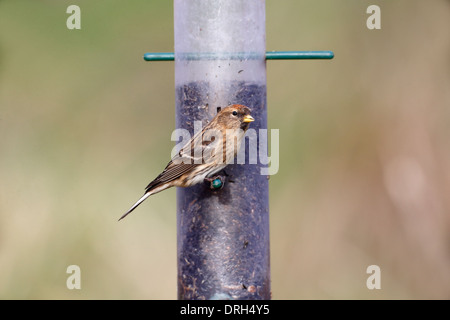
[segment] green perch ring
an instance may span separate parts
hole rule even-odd
[[[222,180],[219,178],[214,179],[211,183],[211,189],[216,190],[222,188],[223,184]]]

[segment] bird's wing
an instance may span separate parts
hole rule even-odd
[[[146,188],[146,192],[150,191],[161,184],[173,181],[185,174],[195,169],[195,168],[203,163],[213,161],[218,145],[222,143],[221,133],[211,129],[212,123],[211,122],[206,126],[184,145],[176,155],[171,160],[161,174],[151,182]]]
[[[178,178],[194,169],[199,164],[189,163],[175,163],[171,160],[162,173],[159,175],[144,189],[148,192],[152,189],[161,184],[169,182],[177,179]]]
[[[214,162],[216,156],[221,155],[224,148],[225,138],[222,132],[211,128],[212,123],[210,123],[199,132],[187,143],[182,147],[178,153],[172,160],[173,162],[180,163],[180,162],[198,164]]]

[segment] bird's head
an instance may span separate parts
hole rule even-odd
[[[250,122],[256,121],[251,115],[250,109],[244,105],[234,104],[222,109],[217,115],[217,119],[218,123],[222,125],[228,129],[241,129],[245,131],[248,129]]]

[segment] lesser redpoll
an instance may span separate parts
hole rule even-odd
[[[235,104],[227,107],[218,112],[211,122],[207,125],[188,142],[180,150],[171,160],[161,174],[160,174],[146,187],[144,195],[118,220],[123,219],[145,200],[150,196],[173,186],[182,187],[188,187],[200,183],[209,178],[223,169],[231,162],[237,154],[250,122],[255,120],[250,114],[250,109],[242,105]]]

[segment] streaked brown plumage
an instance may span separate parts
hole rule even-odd
[[[171,160],[161,174],[160,174],[146,187],[144,195],[118,220],[123,219],[145,200],[151,195],[157,193],[173,186],[182,187],[188,187],[203,182],[205,178],[210,177],[224,168],[233,160],[239,149],[246,130],[248,129],[250,122],[254,121],[250,114],[250,109],[242,105],[235,104],[222,109],[207,126],[206,126],[187,143]],[[234,146],[228,137],[236,141]]]

